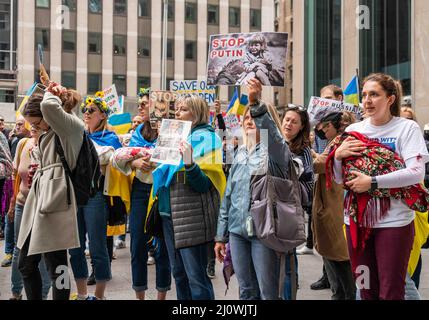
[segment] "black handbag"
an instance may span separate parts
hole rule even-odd
[[[145,227],[146,232],[150,237],[154,237],[162,239],[164,238],[163,231],[162,223],[162,219],[159,212],[158,205],[158,199],[157,196],[150,211],[147,216]]]

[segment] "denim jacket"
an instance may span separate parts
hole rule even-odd
[[[267,169],[267,165],[272,175],[277,177],[288,178],[288,166],[292,155],[287,143],[284,139],[273,120],[267,111],[266,105],[262,103],[251,107],[250,111],[258,130],[265,130],[268,134],[268,146],[263,140],[263,132],[261,132],[261,141],[254,149],[249,152],[246,146],[241,146],[238,150],[231,168],[224,197],[219,214],[217,231],[216,242],[228,242],[230,232],[244,237],[248,237],[246,226],[246,221],[250,215],[249,211],[251,198],[250,184],[252,175],[266,173]]]

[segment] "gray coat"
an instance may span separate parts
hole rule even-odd
[[[287,143],[279,131],[275,123],[269,114],[265,105],[261,104],[251,108],[251,114],[258,129],[261,130],[261,141],[254,149],[249,152],[246,146],[241,146],[238,150],[231,168],[224,197],[222,203],[218,219],[217,235],[215,241],[227,243],[229,239],[229,233],[233,233],[244,237],[248,237],[246,226],[246,221],[250,215],[249,211],[251,198],[250,185],[252,175],[266,174],[268,167],[272,175],[278,177],[287,178],[289,162],[292,155]]]
[[[83,122],[75,115],[66,113],[62,108],[60,99],[47,92],[40,106],[44,119],[51,129],[40,137],[38,150],[40,154],[39,168],[34,177],[24,209],[17,246],[20,250],[31,233],[28,255],[31,255],[80,247],[80,243],[78,235],[77,214],[77,208],[74,191],[70,180],[70,187],[72,205],[68,206],[67,199],[66,174],[56,151],[54,138],[56,133],[59,137],[64,150],[66,159],[72,171],[75,167],[78,155],[82,145],[84,129]]]

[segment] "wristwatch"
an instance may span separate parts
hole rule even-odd
[[[375,176],[371,177],[371,187],[370,191],[373,192],[377,189],[378,189],[378,184],[377,180]]]

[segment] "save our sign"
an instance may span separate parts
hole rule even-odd
[[[311,125],[316,125],[326,116],[331,113],[336,112],[340,112],[347,111],[352,113],[356,116],[357,120],[362,120],[363,116],[363,113],[360,107],[358,106],[340,101],[325,99],[318,97],[313,96],[310,101],[307,112],[308,112]]]
[[[214,86],[207,85],[207,81],[189,80],[177,80],[170,82],[170,90],[174,92],[179,96],[190,94],[196,95],[206,100],[208,104],[214,104],[216,97],[216,90]]]
[[[123,112],[123,108],[120,102],[119,96],[118,96],[115,84],[112,85],[112,86],[104,90],[103,89],[104,95],[104,99],[106,102],[108,106],[108,108],[112,110],[112,114],[122,114]]]

